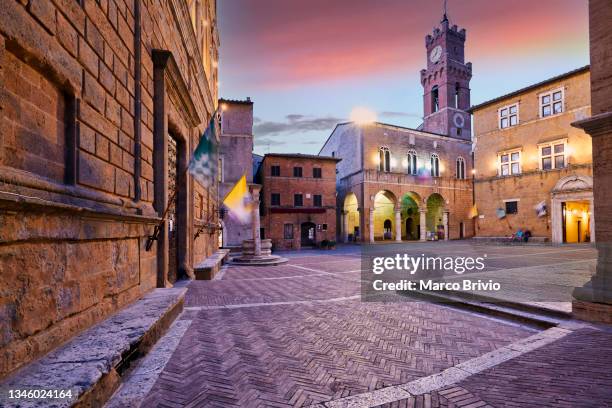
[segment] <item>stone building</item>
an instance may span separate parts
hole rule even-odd
[[[527,87],[472,107],[474,117],[475,193],[477,207],[479,214],[476,224],[476,234],[481,237],[497,237],[510,236],[520,228],[531,231],[534,237],[541,237],[557,243],[587,242],[595,240],[595,227],[594,222],[591,139],[584,131],[572,127],[570,123],[590,116],[590,102],[589,67],[587,66]]]
[[[219,164],[220,172],[220,198],[222,199],[242,176],[246,175],[247,183],[253,183],[253,103],[248,97],[245,101],[220,99],[219,104],[221,111],[221,136]],[[222,217],[222,247],[240,247],[243,240],[252,238],[251,224],[242,224],[229,217]]]
[[[323,240],[336,240],[336,165],[340,160],[339,158],[298,154],[269,153],[265,155],[259,169],[257,179],[262,186],[260,198],[261,228],[260,233],[261,239],[271,239],[274,249],[297,249],[316,246]]]
[[[574,292],[573,312],[577,317],[588,320],[612,323],[612,55],[610,51],[612,47],[612,6],[608,0],[589,0],[589,27],[591,70],[590,81],[591,97],[591,117],[572,123],[577,127],[583,129],[592,137],[593,157],[593,175],[594,209],[597,215],[595,222],[597,230],[597,246],[598,253],[596,273],[584,287],[577,288]]]
[[[473,223],[469,216],[473,198],[472,183],[470,177],[472,166],[471,137],[469,84],[472,68],[464,59],[465,30],[450,25],[445,15],[438,26],[425,40],[427,55],[427,68],[421,71],[421,83],[424,89],[424,123],[418,130],[381,123],[345,123],[337,125],[320,151],[321,155],[342,158],[337,173],[339,238],[344,242],[351,241],[451,239],[473,236]]]
[[[187,177],[185,171],[190,155],[217,107],[217,64],[219,44],[215,0],[168,1],[82,0],[23,0],[2,2],[0,16],[0,377],[41,355],[157,287],[170,286],[177,278],[193,275],[193,266],[216,251],[217,185],[206,190]],[[178,198],[156,241],[148,251],[145,245],[168,202],[173,186],[178,186]]]

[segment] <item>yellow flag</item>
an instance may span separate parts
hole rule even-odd
[[[478,216],[478,211],[476,205],[472,205],[474,206],[470,209],[469,216],[469,218],[474,218]]]
[[[246,204],[246,201],[249,197],[247,184],[245,175],[243,175],[226,196],[223,203],[229,211],[229,215],[235,218],[240,222],[244,224],[249,222],[251,217],[251,206]]]

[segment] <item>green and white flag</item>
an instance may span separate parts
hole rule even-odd
[[[198,182],[204,187],[207,188],[213,185],[215,177],[217,160],[216,155],[216,139],[218,122],[217,113],[214,113],[211,119],[209,125],[200,139],[197,147],[193,153],[188,167],[188,171],[194,178]]]

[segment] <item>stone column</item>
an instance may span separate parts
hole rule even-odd
[[[609,22],[612,18],[612,11],[607,0],[589,0],[590,53],[591,57],[590,73],[591,81],[591,107],[592,117],[571,124],[582,129],[592,136],[594,211],[591,216],[596,216],[596,245],[598,252],[596,272],[589,283],[574,290],[573,314],[582,319],[612,323],[612,168],[610,164],[612,159],[612,54],[608,51],[612,35],[612,27]]]
[[[398,207],[395,210],[395,240],[396,242],[400,242],[402,241],[401,230],[402,232],[401,219],[401,211]]]
[[[348,230],[349,226],[349,212],[347,211],[342,211],[341,215],[342,219],[342,228],[343,240],[346,244],[348,242],[349,232]]]
[[[444,211],[443,214],[444,235],[444,241],[449,240],[449,211]]]
[[[372,207],[369,211],[369,241],[370,243],[374,243],[375,242],[374,237],[374,210]]]
[[[252,236],[254,244],[254,256],[261,256],[261,245],[260,228],[260,224],[259,203],[260,205],[259,196],[260,186],[251,185],[252,209]]]
[[[427,210],[425,209],[419,209],[420,217],[420,241],[426,241],[426,216]]]

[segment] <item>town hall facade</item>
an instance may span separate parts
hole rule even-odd
[[[469,84],[472,70],[471,62],[465,63],[464,51],[466,32],[455,25],[450,26],[446,14],[432,35],[426,35],[427,67],[421,71],[421,83],[424,89],[424,121],[418,130],[376,122],[364,124],[353,122],[338,124],[318,154],[342,158],[337,167],[338,213],[339,236],[342,241],[372,242],[382,240],[395,240],[458,239],[474,235],[473,220],[469,217],[473,202],[471,125]]]

